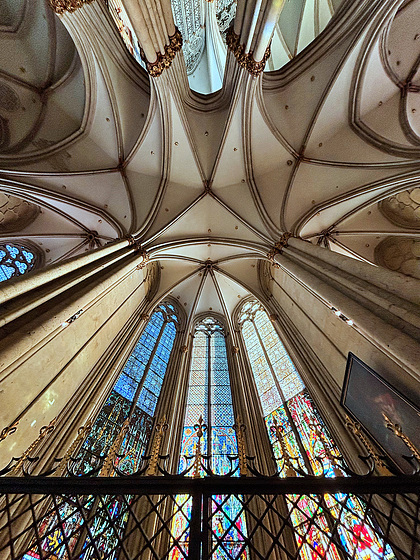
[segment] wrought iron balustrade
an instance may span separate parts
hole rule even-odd
[[[311,559],[333,558],[331,546],[342,560],[369,558],[375,560],[392,558],[420,560],[420,504],[418,475],[379,477],[339,477],[335,478],[221,477],[194,478],[175,475],[145,477],[131,475],[111,477],[5,477],[0,479],[1,500],[0,507],[0,558],[13,560],[22,559],[110,559],[127,560],[161,558],[185,558],[191,560],[218,558],[237,559],[261,558],[301,559],[304,551]],[[343,531],[350,530],[345,522],[346,513],[354,517],[353,505],[354,495],[365,505],[363,515],[359,515],[352,536],[354,547],[352,555],[342,541]],[[340,513],[326,529],[320,521],[325,499],[336,501]],[[379,535],[383,547],[376,555],[367,556],[369,536],[367,526]],[[309,545],[305,537],[310,532],[319,534],[315,545]],[[303,520],[300,528],[291,520],[295,509]],[[309,517],[304,506],[309,499],[316,514]],[[236,506],[230,509],[223,506],[233,499]]]

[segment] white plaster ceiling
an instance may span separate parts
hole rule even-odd
[[[23,148],[11,154],[0,151],[0,189],[38,205],[43,211],[23,234],[49,249],[49,262],[89,249],[93,233],[97,245],[132,234],[161,265],[161,285],[157,298],[172,293],[190,313],[212,310],[229,314],[246,295],[259,293],[258,265],[285,230],[354,257],[374,263],[375,247],[388,235],[408,235],[405,229],[388,221],[378,209],[380,201],[420,184],[419,162],[417,64],[420,41],[416,25],[420,0],[405,1],[403,9],[396,13],[394,1],[344,0],[324,32],[297,57],[280,70],[256,79],[239,69],[231,54],[222,95],[198,97],[188,89],[184,64],[176,58],[170,70],[150,83],[144,70],[129,56],[103,3],[95,2],[63,18],[79,56],[71,54],[68,69],[76,58],[85,82],[75,99],[74,116],[82,98],[83,104],[78,130],[66,138],[68,112],[62,103],[53,104],[50,122],[52,144],[36,155]],[[32,1],[6,2],[2,16],[9,26],[34,10]],[[32,37],[48,40],[41,30],[28,34],[29,51]],[[36,10],[46,15],[47,1],[38,1]],[[38,60],[27,76],[40,76]],[[54,18],[60,37],[66,37],[60,21]],[[410,88],[402,85],[411,76]],[[22,49],[21,37],[13,38]],[[59,68],[67,68],[60,56]]]

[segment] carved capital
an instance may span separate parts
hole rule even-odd
[[[266,63],[270,55],[270,47],[267,48],[261,61],[255,61],[253,57],[253,51],[246,53],[245,50],[245,46],[240,43],[240,38],[234,31],[233,24],[229,29],[226,36],[226,43],[228,48],[234,55],[240,66],[256,77],[263,71]]]
[[[141,252],[142,261],[135,267],[139,270],[140,270],[144,268],[148,263],[150,259],[150,258],[146,251],[139,246],[138,251]]]
[[[156,60],[152,63],[147,60],[144,52],[141,48],[140,52],[141,58],[145,61],[148,73],[153,77],[157,77],[161,75],[164,70],[170,66],[178,51],[182,48],[183,40],[180,32],[177,27],[173,36],[169,36],[169,44],[165,46],[165,51],[163,55],[161,52],[156,53]]]
[[[86,4],[92,3],[95,0],[49,0],[50,7],[58,14],[61,15],[67,12],[71,13],[82,7]]]
[[[284,232],[280,238],[278,242],[276,242],[274,246],[269,252],[267,255],[268,259],[271,261],[274,266],[278,267],[278,266],[274,261],[274,257],[279,254],[282,254],[284,248],[288,247],[288,242],[291,237],[293,237],[292,233],[290,232]]]

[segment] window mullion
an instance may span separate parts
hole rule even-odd
[[[267,351],[264,344],[260,334],[253,318],[252,317],[251,321],[255,330],[266,360],[272,374],[276,387],[279,392],[288,421],[295,437],[302,457],[306,467],[309,473],[313,474],[313,470],[304,447],[299,433],[296,427],[292,416],[289,408],[285,399],[285,397],[278,380]]]
[[[211,379],[212,375],[211,366],[211,333],[208,333],[207,336],[207,420],[208,425],[207,428],[207,455],[209,455],[209,451],[211,448],[211,440],[212,416],[212,412],[211,405],[212,407],[211,398]]]

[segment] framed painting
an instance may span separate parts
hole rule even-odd
[[[412,467],[404,457],[412,455],[411,451],[402,440],[387,428],[387,418],[393,423],[399,425],[404,433],[419,450],[420,448],[420,409],[411,402],[388,383],[377,373],[352,353],[349,353],[341,400],[341,404],[353,419],[360,423],[371,437],[396,466],[405,473],[412,473]]]

